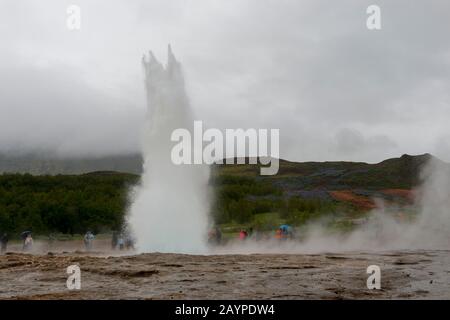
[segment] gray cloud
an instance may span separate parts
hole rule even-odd
[[[127,109],[123,108],[126,103],[114,99],[91,87],[79,78],[74,70],[70,71],[63,68],[45,67],[41,68],[25,67],[8,68],[2,67],[0,79],[2,83],[7,84],[0,87],[0,104],[2,108],[2,116],[0,120],[0,143],[2,151],[17,152],[50,152],[56,155],[80,156],[110,154],[120,154],[128,152],[135,152],[139,146],[140,126],[144,113],[140,109],[130,107]]]
[[[171,42],[178,59],[183,63],[192,104],[198,118],[215,127],[280,127],[282,157],[296,160],[317,160],[348,159],[373,162],[404,153],[436,152],[446,160],[450,160],[450,148],[437,148],[443,136],[450,135],[447,122],[450,116],[450,44],[447,40],[450,3],[444,0],[422,0],[369,1],[351,0],[333,1],[315,0],[262,2],[253,0],[206,1],[85,1],[77,1],[82,11],[82,31],[70,32],[65,27],[65,9],[72,1],[27,1],[2,3],[0,34],[5,45],[0,57],[1,82],[0,109],[0,149],[40,147],[62,153],[97,153],[126,152],[139,149],[139,129],[145,109],[140,56],[150,48],[163,60],[167,43]],[[376,2],[382,9],[382,31],[369,31],[365,26],[367,6]]]
[[[345,155],[351,159],[356,159],[361,156],[369,158],[376,157],[379,153],[388,152],[396,148],[397,144],[388,137],[383,135],[378,135],[366,137],[359,131],[346,128],[339,131],[336,135],[336,154]]]

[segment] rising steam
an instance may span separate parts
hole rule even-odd
[[[333,234],[320,223],[314,223],[302,229],[303,241],[287,241],[283,243],[273,240],[263,242],[249,241],[244,244],[237,241],[219,251],[224,253],[314,253],[360,251],[421,250],[448,250],[450,246],[450,166],[432,157],[424,167],[422,171],[422,183],[415,192],[417,196],[415,206],[418,211],[417,216],[411,221],[400,221],[392,216],[392,212],[383,206],[383,202],[378,202],[378,208],[372,211],[367,222],[349,233]]]
[[[148,112],[143,142],[144,171],[140,185],[132,191],[129,223],[137,240],[137,247],[139,251],[148,252],[158,251],[165,252],[199,253],[205,251],[205,235],[207,226],[208,196],[207,186],[209,175],[208,167],[200,165],[174,165],[171,160],[171,149],[173,145],[170,139],[173,130],[179,128],[191,129],[193,122],[192,114],[184,84],[184,80],[180,64],[175,58],[169,45],[167,66],[165,67],[155,59],[151,51],[148,57],[143,57],[142,62],[145,74],[145,83],[148,106]]]
[[[170,137],[174,129],[181,128],[192,130],[193,118],[186,92],[180,64],[176,60],[169,46],[167,67],[157,61],[151,52],[142,61],[145,73],[145,83],[148,106],[148,113],[144,135],[143,151],[144,157],[144,173],[140,184],[132,191],[129,223],[136,238],[138,251],[149,252],[155,251],[166,252],[201,253],[207,252],[205,239],[208,217],[208,188],[209,168],[203,165],[174,165],[170,158],[172,145]],[[416,191],[417,196],[415,206],[419,212],[413,220],[406,222],[395,219],[384,207],[382,202],[378,202],[378,208],[370,213],[370,218],[362,225],[349,233],[341,234],[332,234],[318,222],[302,229],[301,241],[258,241],[232,242],[225,246],[214,249],[215,253],[236,253],[275,252],[306,253],[350,251],[379,251],[403,249],[448,249],[450,244],[450,169],[449,165],[432,158],[422,171],[422,184]]]

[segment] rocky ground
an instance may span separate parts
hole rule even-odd
[[[450,251],[401,251],[377,253],[344,253],[305,254],[189,255],[153,253],[149,254],[125,255],[105,250],[87,253],[79,250],[78,245],[71,245],[68,252],[58,248],[57,252],[25,254],[18,252],[8,252],[0,257],[0,299],[432,299],[450,299]],[[74,264],[79,265],[81,270],[81,290],[68,290],[66,286],[66,268]],[[368,275],[365,269],[374,264],[381,267],[381,290],[368,290],[366,284]]]

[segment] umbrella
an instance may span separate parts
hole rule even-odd
[[[291,231],[291,227],[289,225],[285,224],[283,225],[281,225],[280,228],[284,234],[290,233]]]
[[[22,232],[20,236],[21,236],[22,239],[24,239],[33,232],[29,231],[25,231],[23,232]]]

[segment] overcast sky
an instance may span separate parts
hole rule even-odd
[[[165,64],[167,44],[171,43],[174,52],[184,69],[189,97],[197,119],[202,119],[207,127],[230,128],[279,128],[281,137],[281,157],[293,160],[353,160],[375,162],[405,153],[416,154],[428,152],[450,161],[450,1],[446,0],[327,0],[207,0],[179,1],[155,0],[113,1],[109,0],[27,1],[1,0],[0,5],[0,151],[38,151],[55,152],[60,155],[103,155],[138,151],[145,110],[145,98],[140,58],[150,49]],[[371,3],[381,6],[382,31],[371,31],[366,28],[366,9]],[[71,32],[66,26],[66,9],[71,3],[81,7],[81,30]]]

